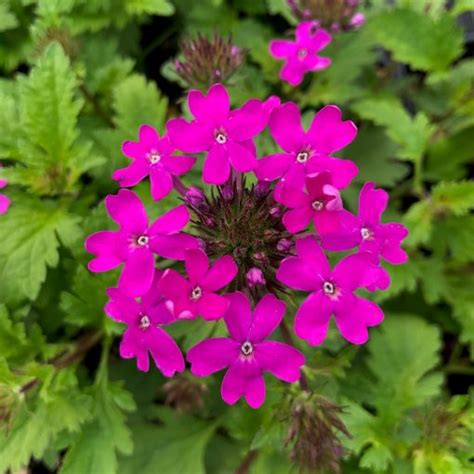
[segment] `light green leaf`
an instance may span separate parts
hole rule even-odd
[[[432,195],[433,205],[437,208],[437,212],[442,212],[446,209],[452,214],[458,216],[462,216],[468,213],[474,208],[474,181],[461,181],[457,182],[442,182],[437,184],[432,190]]]
[[[161,15],[165,16],[173,14],[175,9],[172,3],[168,0],[125,0],[125,8],[128,14],[142,14]]]
[[[2,3],[0,6],[0,32],[12,29],[18,26],[18,21],[14,14],[10,10],[7,4]]]

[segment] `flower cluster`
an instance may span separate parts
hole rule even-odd
[[[263,101],[253,99],[233,111],[224,85],[216,84],[206,94],[193,90],[187,95],[192,121],[177,117],[168,121],[166,134],[161,136],[148,124],[140,128],[138,142],[124,142],[123,153],[133,162],[113,175],[122,188],[132,187],[149,175],[153,200],[158,201],[175,191],[181,194],[183,204],[168,211],[150,223],[144,205],[133,191],[125,188],[105,199],[109,216],[118,224],[118,229],[98,232],[88,237],[85,248],[96,257],[88,264],[91,271],[102,272],[122,267],[117,287],[108,290],[109,301],[104,309],[111,318],[128,326],[120,343],[120,355],[125,358],[136,358],[138,369],[149,370],[149,354],[165,377],[184,371],[185,363],[180,348],[165,330],[166,326],[177,321],[202,318],[206,321],[224,320],[229,336],[203,340],[188,351],[187,356],[193,376],[204,377],[225,369],[221,392],[224,401],[233,405],[242,396],[253,409],[261,406],[265,398],[264,371],[289,384],[299,379],[305,359],[287,337],[284,342],[268,338],[283,324],[289,292],[293,289],[308,294],[293,318],[296,336],[312,345],[323,344],[333,315],[340,334],[352,344],[362,344],[368,340],[368,328],[383,321],[383,311],[373,302],[356,294],[358,289],[373,291],[386,289],[389,284],[388,274],[380,264],[382,259],[394,264],[404,263],[408,257],[399,245],[408,233],[402,225],[380,221],[388,201],[387,193],[368,182],[362,188],[357,216],[344,209],[341,193],[357,175],[357,167],[353,162],[332,156],[355,139],[357,130],[353,122],[343,120],[338,107],[328,106],[317,112],[307,130],[302,127],[299,108],[292,102],[282,104],[276,96]],[[187,187],[180,179],[195,165],[198,152],[204,158],[202,176],[209,189],[207,194],[198,186]],[[254,139],[266,129],[281,150],[274,154],[258,157]],[[343,258],[331,270],[326,251],[345,251],[357,249]],[[176,260],[171,265],[162,259]]]

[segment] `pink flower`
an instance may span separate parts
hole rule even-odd
[[[314,177],[307,177],[305,181],[306,187],[306,192],[290,186],[285,186],[282,191],[278,196],[279,202],[291,209],[283,214],[283,222],[288,231],[292,233],[296,233],[305,229],[312,219],[316,229],[320,234],[337,232],[343,226],[343,222],[349,218],[351,214],[344,210],[342,204],[339,191],[333,186],[330,173],[326,172],[322,172]]]
[[[359,12],[353,15],[349,22],[349,25],[354,28],[360,28],[365,22],[365,15]]]
[[[300,379],[300,368],[304,363],[304,356],[292,346],[277,341],[265,339],[279,326],[285,311],[285,304],[270,293],[264,296],[257,304],[253,313],[248,299],[243,293],[238,292],[227,295],[230,305],[224,317],[230,338],[210,338],[199,343],[188,351],[187,359],[191,364],[191,372],[198,377],[208,376],[223,369],[228,368],[222,382],[221,395],[224,401],[229,404],[235,404],[242,395],[253,409],[259,408],[265,400],[265,385],[263,373],[268,372],[283,381],[292,383]]]
[[[7,211],[11,203],[11,201],[6,195],[2,194],[0,194],[0,214],[5,214]],[[8,183],[6,179],[0,179],[0,189],[4,188]]]
[[[254,99],[249,101],[239,109],[231,112],[228,92],[222,84],[215,84],[209,90],[207,96],[196,90],[189,91],[188,100],[189,109],[196,119],[190,123],[181,118],[170,120],[167,125],[168,133],[174,145],[185,152],[208,152],[203,171],[203,177],[205,182],[213,184],[223,184],[229,179],[231,166],[238,172],[248,172],[254,169],[257,162],[252,138],[260,133],[265,127],[271,110],[276,104],[274,99],[267,101],[265,107],[260,100]]]
[[[336,251],[348,250],[358,245],[361,252],[369,252],[382,257],[391,264],[403,264],[409,259],[406,253],[400,246],[402,241],[408,234],[406,227],[399,223],[381,223],[381,217],[388,203],[388,195],[383,189],[376,189],[374,183],[368,182],[362,188],[359,198],[359,214],[346,222],[345,229],[339,232],[322,236],[322,243],[325,249]]]
[[[169,194],[173,188],[173,176],[180,176],[188,172],[194,164],[196,159],[190,156],[173,156],[172,154],[175,150],[167,136],[160,137],[154,128],[148,125],[142,125],[139,130],[139,142],[127,141],[122,145],[122,152],[134,161],[126,168],[115,171],[113,175],[113,179],[117,180],[122,187],[127,187],[134,186],[149,175],[150,179],[152,196],[155,201],[161,200]]]
[[[112,270],[123,263],[124,267],[120,277],[118,287],[129,296],[140,296],[147,292],[152,283],[155,267],[154,253],[162,257],[183,260],[185,248],[197,248],[197,242],[194,237],[179,232],[187,225],[190,218],[189,212],[183,204],[169,211],[157,219],[150,227],[145,207],[134,192],[127,190],[122,190],[116,195],[108,195],[105,201],[107,210],[111,218],[119,224],[120,230],[97,232],[88,237],[85,244],[86,250],[96,256],[88,265],[89,270],[93,272],[102,272]]]
[[[294,187],[303,187],[305,176],[327,171],[331,173],[333,186],[339,189],[345,188],[357,174],[358,168],[353,162],[332,157],[331,154],[342,149],[353,141],[357,133],[357,129],[353,121],[342,121],[340,108],[332,105],[322,108],[315,116],[307,132],[305,132],[301,124],[301,116],[298,106],[294,103],[288,102],[271,114],[269,125],[272,136],[284,152],[262,158],[255,173],[259,179],[272,181],[282,177]]]
[[[213,265],[209,268],[209,260],[205,252],[199,249],[185,251],[185,263],[188,279],[186,279],[173,269],[167,269],[159,283],[160,291],[173,303],[175,317],[189,319],[199,315],[208,320],[214,320],[222,317],[228,308],[229,304],[227,299],[216,292],[229,284],[237,275],[238,269],[232,257],[224,256],[217,259]]]
[[[127,328],[122,337],[120,345],[120,356],[126,359],[137,357],[137,368],[146,373],[149,369],[149,353],[151,353],[156,366],[166,377],[171,377],[177,372],[182,372],[185,366],[182,354],[177,344],[160,326],[172,322],[174,317],[167,307],[164,299],[157,290],[156,284],[162,274],[157,270],[155,276],[154,283],[148,292],[142,297],[140,302],[124,294],[117,288],[108,288],[107,293],[110,298],[104,309],[107,314],[116,321],[126,324]]]
[[[332,271],[325,255],[317,243],[315,237],[310,236],[298,240],[296,246],[297,256],[287,258],[283,260],[277,273],[277,279],[291,288],[311,293],[297,311],[295,319],[295,333],[311,345],[320,345],[326,337],[330,321],[331,315],[334,314],[337,327],[344,338],[354,344],[364,344],[368,339],[368,332],[367,327],[380,324],[385,316],[379,306],[369,300],[358,297],[354,293],[355,289],[373,286],[375,288],[380,280],[380,275],[373,263],[373,256],[364,253],[351,255],[341,260]]]
[[[295,34],[295,41],[285,40],[275,40],[271,41],[269,50],[271,55],[277,59],[284,59],[285,63],[280,72],[280,78],[285,81],[294,86],[299,85],[302,81],[306,72],[320,70],[324,69],[330,66],[331,62],[330,58],[318,56],[317,53],[326,47],[332,40],[331,36],[325,29],[318,29],[317,22],[301,22],[297,27]]]

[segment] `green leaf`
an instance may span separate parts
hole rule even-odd
[[[0,239],[3,243],[0,249],[0,278],[3,283],[0,287],[0,299],[4,301],[16,301],[26,298],[34,300],[37,296],[46,276],[47,267],[56,267],[59,261],[59,250],[60,240],[70,241],[73,236],[81,233],[78,227],[78,218],[70,214],[62,207],[51,201],[36,201],[23,196],[17,195],[18,201],[2,219],[2,224],[0,228]]]
[[[0,354],[5,358],[15,358],[22,355],[30,349],[30,344],[27,338],[25,327],[22,322],[13,323],[8,314],[7,308],[3,305],[0,305]]]
[[[472,238],[474,230],[474,215],[464,216],[465,217],[448,216],[436,222],[433,235],[437,237],[432,239],[432,246],[440,252],[444,252],[449,251],[452,259],[457,262],[469,262],[473,261],[474,249],[474,239]]]
[[[433,209],[428,200],[424,200],[414,203],[408,210],[404,217],[404,222],[409,230],[409,234],[405,242],[406,245],[412,247],[429,242],[433,227]]]
[[[173,5],[170,1],[166,0],[126,0],[125,5],[126,11],[130,14],[142,14],[161,15],[165,16],[173,14],[175,9]]]
[[[427,71],[437,71],[447,69],[452,62],[462,54],[463,36],[462,30],[457,26],[455,19],[447,15],[441,15],[438,19],[434,19],[421,12],[417,12],[410,9],[403,9],[399,8],[382,12],[371,18],[367,25],[373,33],[376,39],[386,48],[391,51],[395,59],[400,62],[407,63],[415,69]]]
[[[18,27],[18,21],[14,14],[10,10],[8,4],[0,4],[0,32],[12,29]]]
[[[474,181],[462,181],[458,182],[442,182],[437,184],[432,190],[432,196],[433,204],[437,209],[438,212],[442,212],[446,209],[450,211],[453,215],[462,216],[468,213],[474,208]]]

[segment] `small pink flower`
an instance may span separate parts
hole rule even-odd
[[[165,301],[158,291],[156,284],[162,274],[157,270],[155,276],[154,283],[148,292],[138,301],[124,294],[117,288],[108,288],[107,293],[110,298],[104,309],[107,314],[116,321],[126,324],[127,328],[122,337],[120,345],[120,356],[127,359],[136,357],[138,369],[145,372],[149,370],[149,353],[151,354],[157,368],[167,377],[171,377],[177,372],[182,372],[185,366],[183,356],[176,342],[160,327],[174,321],[174,317],[166,305]]]
[[[155,269],[155,262],[154,253],[165,258],[184,259],[184,252],[186,248],[197,248],[197,241],[194,237],[180,232],[187,224],[190,218],[189,212],[183,204],[169,211],[157,219],[150,227],[145,207],[134,192],[127,190],[122,190],[116,195],[110,195],[106,197],[105,202],[107,210],[111,218],[119,224],[120,230],[97,232],[88,237],[85,244],[86,250],[96,256],[88,265],[89,270],[93,272],[105,272],[124,264],[118,286],[126,294],[133,297],[143,295],[151,286]]]
[[[400,247],[402,241],[408,234],[406,227],[399,223],[381,223],[381,217],[388,203],[388,195],[383,189],[376,189],[374,183],[368,182],[362,188],[359,198],[359,214],[346,222],[345,229],[337,233],[322,235],[322,241],[323,247],[328,250],[337,251],[347,250],[354,247],[359,246],[359,251],[372,253],[383,258],[391,264],[404,264],[408,259],[406,252]]]
[[[317,22],[301,22],[297,27],[295,34],[295,41],[285,40],[275,40],[271,41],[269,50],[271,55],[277,59],[284,59],[285,63],[280,72],[280,78],[293,86],[299,85],[302,81],[306,72],[320,70],[324,69],[330,66],[331,62],[330,58],[318,56],[318,52],[325,48],[332,40],[331,36],[326,30],[318,28]]]
[[[10,198],[3,194],[0,194],[0,214],[5,214],[10,206],[11,202]],[[0,179],[0,189],[4,188],[8,183],[6,179]]]
[[[265,128],[271,110],[276,104],[274,99],[267,101],[265,106],[260,100],[252,99],[235,111],[230,111],[230,99],[227,91],[222,84],[215,84],[209,90],[207,96],[196,90],[189,91],[188,100],[189,109],[196,119],[190,123],[182,118],[171,119],[167,125],[168,133],[174,145],[181,150],[192,153],[203,152],[208,152],[204,165],[203,174],[204,181],[211,184],[224,184],[230,176],[231,165],[237,172],[248,172],[253,170],[257,163],[254,145],[252,139]]]
[[[172,269],[167,269],[159,283],[160,291],[173,303],[175,317],[182,319],[189,319],[199,315],[208,320],[214,320],[222,317],[229,306],[227,299],[216,292],[229,284],[237,275],[238,269],[232,257],[224,256],[217,259],[213,265],[209,268],[209,260],[205,252],[199,249],[185,251],[185,263],[188,279],[186,279],[176,271]]]
[[[160,137],[154,128],[149,125],[142,125],[139,130],[139,142],[127,141],[122,145],[122,152],[134,161],[126,168],[115,171],[113,175],[113,179],[117,180],[122,187],[127,187],[134,186],[141,181],[147,176],[150,176],[151,190],[152,197],[156,201],[160,200],[167,196],[173,188],[173,176],[180,176],[186,173],[191,169],[197,159],[191,156],[171,155],[175,150],[167,136]]]
[[[305,229],[312,219],[319,234],[330,233],[336,232],[343,227],[344,220],[350,219],[351,214],[344,210],[340,196],[339,190],[332,185],[332,181],[330,173],[326,172],[322,172],[314,177],[305,177],[306,192],[286,185],[278,196],[279,202],[291,209],[283,214],[283,222],[288,231],[292,233],[296,233]]]
[[[259,179],[272,181],[284,177],[285,181],[296,187],[303,188],[306,175],[313,175],[322,171],[328,171],[331,175],[333,186],[339,189],[347,187],[358,172],[357,166],[351,161],[335,158],[329,155],[344,148],[353,141],[357,133],[357,129],[353,121],[341,121],[342,114],[339,108],[332,105],[323,107],[315,116],[307,132],[303,128],[301,124],[301,116],[298,106],[292,102],[288,102],[271,114],[269,124],[270,132],[277,143],[285,151],[261,159],[255,173]]]
[[[359,12],[353,15],[349,22],[349,25],[354,28],[360,28],[365,22],[365,15]]]
[[[297,311],[295,319],[295,333],[311,345],[320,345],[326,337],[331,317],[334,313],[336,324],[341,334],[345,339],[354,344],[364,344],[368,339],[368,327],[380,324],[384,317],[382,310],[374,303],[366,299],[361,298],[354,294],[355,289],[371,287],[375,289],[380,282],[380,274],[376,269],[371,255],[364,253],[351,255],[341,260],[332,271],[324,253],[313,236],[308,236],[297,241],[296,245],[297,257],[287,257],[281,264],[277,274],[277,279],[291,288],[311,293]]]
[[[257,304],[253,313],[248,299],[243,293],[238,292],[227,295],[230,305],[224,317],[230,338],[210,338],[199,343],[188,351],[187,359],[191,364],[191,372],[198,377],[205,377],[228,367],[221,386],[221,396],[226,403],[233,405],[243,396],[252,408],[258,408],[264,403],[266,390],[263,373],[268,372],[283,381],[292,383],[300,378],[300,368],[304,363],[304,356],[292,346],[277,341],[265,339],[279,326],[285,311],[285,304],[270,293],[264,296]]]

